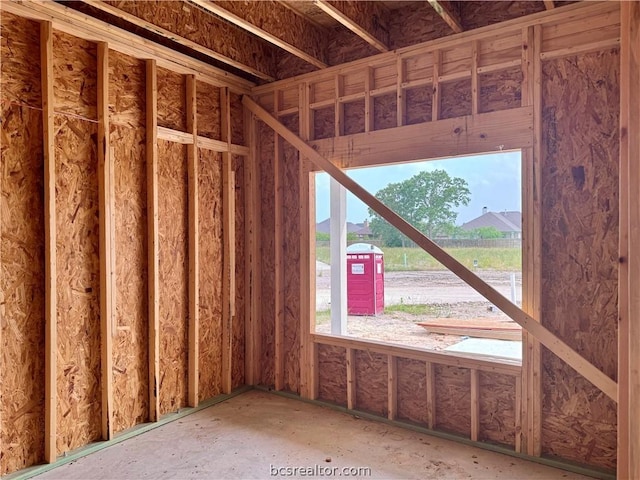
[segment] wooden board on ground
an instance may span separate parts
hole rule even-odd
[[[516,323],[509,320],[500,320],[492,318],[479,318],[462,320],[453,318],[436,318],[423,322],[416,323],[431,333],[467,336],[477,338],[488,338],[492,339],[520,341],[522,338],[522,327]]]

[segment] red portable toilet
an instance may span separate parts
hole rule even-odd
[[[376,315],[384,312],[384,263],[382,250],[374,245],[363,243],[357,243],[347,247],[347,306],[349,315]]]

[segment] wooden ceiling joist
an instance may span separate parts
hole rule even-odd
[[[315,0],[315,4],[322,10],[337,21],[380,51],[385,52],[389,51],[388,43],[389,45],[388,13],[385,6],[380,2],[369,1],[363,2],[359,2],[319,0]]]
[[[163,26],[161,19],[156,17],[157,9],[149,2],[121,1],[108,3],[101,0],[83,0],[84,4],[132,24],[138,27],[182,45],[208,57],[248,73],[263,80],[270,81],[275,80],[275,64],[271,62],[272,56],[264,50],[268,45],[243,31],[235,28],[220,20],[205,13],[210,17],[202,20],[211,31],[207,34],[202,33],[202,38],[210,41],[213,45],[207,45],[195,38],[189,38],[184,34],[167,25]],[[230,45],[246,45],[244,49],[226,48]],[[176,2],[162,2],[163,7],[170,8]],[[255,55],[251,52],[260,52],[260,55]],[[270,61],[262,61],[263,57]]]
[[[428,0],[430,4],[433,8],[438,14],[451,28],[455,33],[462,33],[464,30],[459,13],[454,9],[450,2],[441,0]]]
[[[555,6],[554,0],[544,0],[545,9],[550,10],[556,7]]]
[[[274,1],[247,2],[227,1],[191,0],[189,1],[239,27],[319,68],[327,68],[325,43],[327,35],[322,28],[304,18],[282,4]]]

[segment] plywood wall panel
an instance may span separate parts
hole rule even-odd
[[[40,65],[39,56],[33,54],[39,51],[40,28],[38,23],[3,11],[0,17],[0,24],[2,31],[1,53],[2,59],[0,67],[2,74],[2,88],[0,94],[3,102],[10,102],[41,109],[41,96]]]
[[[359,101],[351,102],[344,104],[344,134],[347,135],[365,132],[365,107],[364,100]]]
[[[116,321],[113,345],[113,371],[114,431],[121,431],[146,421],[149,415],[148,394],[148,294],[147,259],[148,253],[146,168],[145,129],[141,127],[134,129],[122,126],[111,126],[110,142],[114,149],[115,195]]]
[[[355,375],[356,409],[383,416],[387,416],[387,375],[388,371],[386,355],[365,351],[355,351]]]
[[[145,100],[145,67],[143,61],[109,50],[109,119],[111,123],[110,144],[113,149],[115,205],[116,296],[115,325],[113,344],[113,371],[114,431],[123,431],[147,420],[149,415],[148,394],[148,339],[147,218]]]
[[[260,362],[261,370],[260,383],[267,385],[273,385],[275,381],[274,361],[275,347],[275,290],[273,281],[275,268],[274,258],[275,248],[282,248],[274,244],[275,221],[274,212],[275,199],[274,180],[274,134],[272,129],[261,122],[258,123],[259,165],[260,202],[261,206],[259,214],[261,219],[260,233],[261,277],[261,309],[262,313],[261,326],[261,357]]]
[[[397,368],[397,397],[398,419],[425,425],[427,422],[427,409],[426,368],[425,362],[416,360],[399,358]]]
[[[439,119],[455,118],[467,115],[471,115],[472,111],[471,84],[471,79],[464,79],[456,81],[447,82],[440,85],[441,93],[441,107]]]
[[[0,457],[0,476],[43,461],[44,454],[44,381],[44,288],[44,224],[43,174],[42,115],[38,110],[3,102],[2,109],[2,168],[0,172],[0,188],[2,199],[0,219],[1,243],[0,299],[2,303],[0,361],[0,443],[2,450]],[[26,63],[38,76],[39,65]],[[22,39],[12,38],[30,44],[30,39],[24,34]],[[3,63],[2,80],[3,86],[7,72]]]
[[[542,323],[614,380],[617,368],[618,202],[619,54],[614,50],[554,60],[543,63],[542,209]],[[616,439],[616,404],[544,349],[543,354],[543,453],[604,468],[615,469]]]
[[[317,355],[318,371],[318,398],[323,401],[326,401],[340,405],[346,406],[347,402],[346,354],[346,349],[339,347],[317,344],[318,351]]]
[[[431,86],[423,87],[404,90],[405,100],[405,125],[411,125],[426,122],[432,120],[432,112],[433,90]]]
[[[199,154],[199,222],[200,284],[199,379],[199,389],[200,401],[222,393],[222,311],[223,307],[222,296],[223,267],[222,208],[222,154],[200,149]]]
[[[504,21],[526,15],[542,11],[545,9],[544,3],[535,1],[484,2],[475,0],[477,1],[465,1],[462,12],[462,24],[465,30],[469,30]]]
[[[55,119],[56,143],[57,287],[57,433],[57,447],[59,454],[87,444],[101,437],[101,352],[99,293],[99,243],[97,157],[96,146],[97,126],[94,122],[57,115]]]
[[[387,94],[373,99],[374,122],[373,129],[377,130],[389,128],[393,128],[397,126],[397,99],[395,94]]]
[[[203,82],[198,81],[196,86],[197,96],[197,126],[199,135],[212,139],[221,140],[221,117],[220,94],[220,88]]]
[[[453,31],[427,2],[418,2],[407,8],[402,8],[395,9],[390,13],[389,20],[389,38],[390,42],[389,46],[392,50],[443,37],[454,34]]]
[[[479,75],[479,86],[480,90],[479,103],[479,112],[483,113],[514,108],[518,108],[522,105],[521,101],[522,85],[523,78],[521,69],[517,66],[516,68],[495,72]]]
[[[312,111],[313,125],[313,139],[324,139],[333,137],[335,133],[335,119],[334,106],[330,107],[326,107]]]
[[[244,111],[242,103],[242,96],[230,91],[229,100],[230,98],[231,134],[231,143],[239,145],[245,145],[244,134]]]
[[[97,120],[97,66],[96,59],[97,51],[96,44],[58,31],[53,32],[53,45],[54,95],[56,111],[68,113],[92,120]]]
[[[232,355],[232,388],[237,388],[245,384],[245,303],[247,299],[245,280],[245,263],[246,249],[245,228],[246,208],[244,200],[245,193],[244,184],[244,166],[245,158],[233,155],[233,161],[235,176],[235,234],[236,244],[235,257],[236,261],[235,270],[235,281],[236,285],[235,298],[235,314],[233,326]]]
[[[113,124],[135,128],[144,127],[146,118],[145,105],[145,82],[146,78],[144,61],[125,55],[113,50],[109,50],[109,73],[110,77],[109,94],[109,122]]]
[[[479,372],[479,395],[480,417],[479,440],[511,446],[515,445],[515,423],[516,414],[515,410],[516,382],[516,377],[484,372]]]
[[[182,131],[186,131],[186,81],[184,76],[163,68],[157,68],[157,83],[158,87],[157,98],[158,125],[160,126]]]
[[[186,146],[159,140],[158,152],[159,230],[160,336],[160,377],[159,394],[161,414],[173,412],[186,405],[187,396],[188,304],[187,292],[188,282],[188,243],[187,182]]]
[[[300,362],[300,289],[302,284],[300,276],[300,241],[301,229],[299,212],[297,207],[299,203],[299,158],[298,151],[284,141],[283,152],[284,163],[283,168],[283,203],[285,207],[285,213],[283,217],[283,257],[285,261],[284,282],[284,379],[285,389],[299,394]],[[282,119],[283,123],[294,132],[298,132],[298,115],[290,115]]]
[[[459,434],[466,437],[470,436],[471,425],[470,412],[471,405],[470,390],[470,370],[463,368],[440,365],[436,365],[435,368],[436,379],[435,384],[436,396],[436,422],[435,429]]]

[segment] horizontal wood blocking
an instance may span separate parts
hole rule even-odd
[[[313,141],[309,143],[319,154],[343,168],[370,166],[405,162],[439,157],[474,154],[522,148],[531,146],[533,141],[533,107],[522,107],[517,109],[469,116],[346,136]]]

